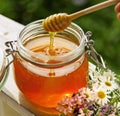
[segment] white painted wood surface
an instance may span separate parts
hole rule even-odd
[[[8,78],[1,92],[0,93],[0,116],[34,116],[34,114],[33,114],[28,110],[20,104],[19,99],[19,91],[14,81],[14,78],[13,67],[11,64],[10,68],[10,72],[8,76]],[[6,41],[17,40],[19,33],[24,27],[24,26],[6,17],[2,15],[0,15],[0,48],[5,49],[5,45],[4,44]]]

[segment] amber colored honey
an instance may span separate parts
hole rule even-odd
[[[14,62],[15,72],[15,78],[17,85],[21,91],[25,96],[25,97],[33,103],[39,106],[53,108],[51,107],[56,107],[58,101],[62,99],[64,96],[68,96],[73,94],[75,92],[80,88],[86,86],[87,82],[88,68],[88,63],[86,55],[85,55],[84,60],[80,66],[76,69],[72,71],[62,75],[62,72],[59,72],[59,68],[58,71],[60,74],[61,75],[57,75],[56,69],[60,67],[58,67],[53,69],[46,69],[49,71],[45,72],[47,75],[47,77],[41,74],[36,74],[32,72],[23,66],[23,65],[16,57]],[[30,49],[35,52],[44,52],[47,46],[43,48],[39,47],[35,48]],[[57,49],[62,49],[62,51],[64,54],[71,51],[67,48],[54,48]],[[50,58],[50,60],[46,63],[56,63],[55,60]],[[54,55],[55,55],[59,54],[55,52]],[[83,53],[84,56],[85,53]],[[73,61],[72,63],[74,64]],[[71,69],[71,64],[70,67]],[[64,68],[64,66],[62,67]],[[61,66],[60,68],[62,68]],[[62,69],[64,70],[66,69]],[[69,68],[69,65],[68,66]]]

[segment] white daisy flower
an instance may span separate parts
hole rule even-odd
[[[115,75],[114,73],[109,70],[109,71],[103,73],[103,76],[100,76],[99,78],[101,86],[107,90],[110,90],[111,91],[117,88],[118,88],[118,86],[116,82],[114,81]]]
[[[114,80],[116,75],[115,74],[115,73],[110,70],[108,70],[103,73],[104,77],[105,77],[110,80]]]
[[[83,91],[87,99],[87,101],[92,101],[93,99],[93,91],[89,88],[84,88],[84,91]]]
[[[107,104],[107,103],[109,100],[110,96],[108,96],[108,93],[110,92],[106,91],[106,89],[100,87],[97,89],[92,90],[94,91],[94,95],[92,96],[95,98],[93,98],[98,104],[102,105]]]
[[[104,78],[101,83],[101,87],[102,85],[106,90],[110,90],[111,91],[117,88],[118,88],[117,82],[116,84],[113,80],[111,81]]]

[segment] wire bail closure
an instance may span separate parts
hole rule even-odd
[[[8,41],[6,42],[5,43],[5,44],[7,48],[5,50],[6,54],[6,58],[7,57],[9,62],[8,63],[6,67],[7,69],[12,62],[13,64],[14,58],[14,53],[19,51],[16,50],[16,45],[17,41]]]
[[[94,40],[90,39],[91,35],[92,37],[92,33],[93,32],[90,31],[86,32],[85,36],[86,34],[86,38],[85,42],[86,40],[86,45],[85,45],[87,49],[86,53],[88,56],[89,57],[101,68],[104,68],[105,70],[106,67],[103,59],[101,55],[97,52],[93,46],[94,46]]]

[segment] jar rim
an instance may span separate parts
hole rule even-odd
[[[42,19],[40,20],[39,20],[32,22],[25,26],[23,30],[20,32],[18,41],[17,42],[17,46],[19,55],[23,57],[21,58],[23,58],[29,61],[34,64],[47,67],[59,65],[64,65],[62,64],[66,63],[66,62],[63,62],[59,64],[53,63],[54,64],[49,63],[51,64],[37,62],[33,61],[34,60],[30,58],[29,55],[32,54],[34,56],[38,55],[38,56],[46,57],[44,56],[47,56],[43,54],[39,54],[32,51],[26,48],[22,43],[22,38],[21,40],[22,35],[27,29],[28,28],[32,25],[36,25],[43,21],[43,19]],[[70,52],[63,55],[60,55],[54,57],[56,58],[61,58],[66,57],[71,55],[75,55],[73,56],[76,57],[76,54],[73,53],[78,53],[82,54],[84,50],[85,44],[85,39],[86,37],[83,31],[80,26],[79,26],[76,24],[72,22],[70,25],[71,26],[66,27],[68,28],[64,30],[66,30],[72,27],[72,26],[76,27],[74,28],[80,31],[79,36],[81,36],[81,39],[80,44],[75,49]],[[75,58],[71,59],[69,60],[71,61],[67,61],[67,64],[68,63],[72,61],[71,60],[75,59]],[[41,25],[41,28],[45,31],[43,27]],[[81,35],[80,34],[81,32]]]

